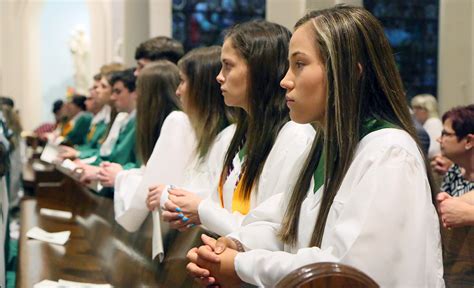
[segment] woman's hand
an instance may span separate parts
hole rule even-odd
[[[474,206],[464,201],[458,197],[452,197],[448,195],[449,197],[445,196],[448,194],[443,192],[437,195],[438,205],[438,211],[439,211],[443,226],[446,228],[474,225]]]
[[[234,264],[234,259],[238,252],[230,247],[224,248],[219,254],[215,253],[216,251],[219,240],[215,240],[205,235],[202,235],[202,241],[206,244],[198,248],[194,248],[189,251],[187,255],[188,258],[191,262],[187,265],[187,269],[190,274],[197,279],[197,281],[204,285],[221,285],[227,287],[239,287],[242,282],[236,274]],[[232,246],[233,241],[225,237],[220,237],[221,242]]]
[[[118,173],[123,170],[123,168],[121,164],[110,162],[104,162],[100,164],[100,169],[98,173],[98,179],[103,186],[106,187],[113,187],[115,183],[115,179]]]
[[[160,206],[160,200],[162,192],[165,189],[166,185],[159,185],[151,186],[148,188],[148,192],[146,202],[147,207],[151,212]]]
[[[194,193],[190,192],[180,189],[169,189],[169,200],[164,204],[165,210],[162,214],[163,220],[169,222],[171,228],[176,229],[182,231],[188,228],[201,223],[199,218],[198,209],[200,203],[202,199]]]
[[[433,157],[431,162],[430,163],[433,170],[441,176],[444,176],[452,165],[453,165],[453,162],[447,158],[441,155],[437,155]]]
[[[88,165],[82,165],[84,166],[80,167],[82,169],[82,173],[80,177],[79,181],[84,184],[89,184],[90,182],[98,180],[98,175],[100,168],[96,166]]]
[[[62,145],[59,147],[60,151],[58,156],[61,160],[68,159],[74,159],[78,157],[79,153],[76,149],[63,145]]]

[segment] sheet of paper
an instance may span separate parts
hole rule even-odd
[[[45,162],[53,164],[52,163],[57,159],[59,152],[60,148],[56,145],[49,143],[47,143],[40,157],[41,160]]]
[[[59,283],[55,281],[48,280],[44,280],[35,284],[34,284],[33,288],[56,288],[60,287]]]
[[[57,210],[45,208],[41,208],[40,211],[40,215],[48,216],[66,219],[71,219],[72,217],[72,213],[67,211]]]
[[[87,283],[71,281],[59,279],[58,282],[60,284],[66,287],[76,288],[109,288],[113,287],[112,285],[108,284],[101,284]]]
[[[54,244],[63,245],[67,242],[69,238],[71,233],[70,231],[66,231],[50,233],[38,227],[33,227],[27,232],[26,237],[50,243]]]
[[[159,216],[160,211],[159,209],[155,209],[152,213],[153,221],[153,227],[152,248],[152,259],[154,259],[158,256],[159,257],[159,261],[162,262],[164,258],[164,252],[161,227],[160,214]]]
[[[113,286],[109,284],[99,284],[80,282],[70,281],[59,279],[58,281],[46,280],[44,280],[34,285],[33,288],[112,288]]]
[[[65,159],[61,164],[61,166],[69,170],[73,171],[77,168],[77,164],[76,164],[72,161],[69,159]]]

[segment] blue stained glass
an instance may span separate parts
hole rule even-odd
[[[430,93],[436,96],[437,90],[437,83],[438,27],[439,23],[438,20],[439,0],[424,0],[404,1],[382,0],[364,0],[364,7],[380,20],[394,52],[396,61],[409,99],[418,94],[425,93]]]
[[[173,0],[173,37],[182,42],[186,50],[201,46],[220,45],[222,44],[224,34],[226,29],[236,24],[254,19],[265,19],[265,0]]]

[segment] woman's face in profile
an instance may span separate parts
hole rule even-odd
[[[248,87],[249,71],[248,66],[244,58],[240,54],[238,50],[234,48],[231,38],[224,41],[221,53],[221,59],[222,67],[220,72],[216,78],[220,85],[222,94],[224,98],[224,101],[227,106],[243,108],[248,114]]]
[[[188,113],[190,112],[190,108],[188,103],[189,95],[189,91],[188,78],[186,74],[181,71],[179,71],[180,82],[177,88],[176,93],[177,97],[179,98],[182,105],[183,112]]]
[[[110,97],[112,93],[112,88],[107,79],[105,76],[103,76],[100,81],[99,85],[97,89],[98,96],[101,102],[105,104],[109,104],[110,100]]]
[[[280,83],[283,88],[287,90],[286,100],[290,111],[290,118],[294,121],[302,124],[319,122],[320,124],[324,120],[326,103],[327,98],[326,94],[327,88],[325,68],[318,49],[315,44],[315,32],[310,21],[301,26],[294,32],[289,44],[289,68],[284,78]]]

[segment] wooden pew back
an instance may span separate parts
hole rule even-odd
[[[441,228],[441,232],[443,248],[444,278],[447,287],[474,287],[474,227],[470,226],[468,227],[462,227],[449,229]]]
[[[293,287],[308,288],[328,288],[332,287],[373,288],[379,287],[376,282],[364,273],[352,267],[343,264],[337,263],[321,262],[323,263],[315,263],[307,265],[295,270],[289,274],[278,283],[276,287],[279,288]]]
[[[194,287],[194,281],[186,272],[186,254],[189,249],[201,244],[200,236],[204,232],[197,227],[183,233],[169,232],[164,243],[166,253],[163,263],[151,259],[152,235],[152,221],[150,216],[136,233],[129,233],[114,221],[113,200],[95,194],[72,179],[65,176],[60,183],[38,183],[37,200],[30,199],[22,203],[20,253],[18,280],[18,287],[32,287],[32,285],[45,279],[55,280],[62,279],[77,281],[100,283],[109,283],[118,287]],[[71,237],[64,247],[26,239],[25,233],[35,225],[50,232],[71,230]],[[56,219],[39,215],[39,208],[47,208],[70,211],[75,215],[72,220]]]

